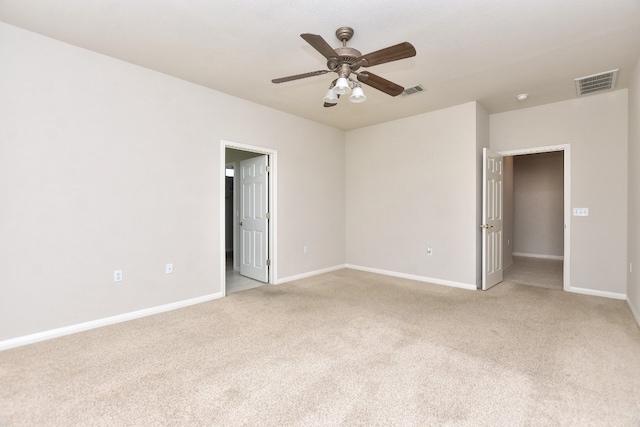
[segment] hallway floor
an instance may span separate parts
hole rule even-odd
[[[240,272],[233,269],[233,265],[230,261],[228,256],[226,266],[226,294],[228,294],[245,290],[256,288],[262,286],[267,284],[244,276],[240,275]]]
[[[513,256],[513,264],[504,271],[503,280],[533,286],[562,290],[563,288],[563,260],[546,259],[517,256]]]

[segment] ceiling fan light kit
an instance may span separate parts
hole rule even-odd
[[[354,33],[353,29],[349,27],[340,27],[336,32],[336,37],[342,42],[342,46],[334,49],[319,35],[305,33],[301,34],[302,38],[327,59],[327,70],[321,70],[274,79],[272,83],[281,83],[325,74],[329,72],[334,72],[338,74],[338,78],[332,82],[330,87],[324,98],[324,107],[331,107],[336,105],[340,96],[352,91],[349,100],[354,103],[362,103],[367,99],[360,83],[366,84],[391,96],[396,96],[405,91],[403,87],[367,71],[357,71],[362,67],[366,68],[372,66],[416,56],[416,50],[410,43],[405,42],[364,55],[357,50],[345,45],[351,39]],[[357,80],[352,79],[350,75],[355,75]]]
[[[339,95],[343,95],[347,93],[347,92],[350,88],[348,79],[344,77],[339,77],[341,78],[338,78],[336,83],[333,89],[335,93]]]
[[[354,89],[353,87],[352,93],[349,99],[351,103],[361,103],[365,101],[366,101],[366,97],[362,88],[360,84],[356,83]]]
[[[324,102],[327,103],[337,103],[338,101],[338,97],[333,88],[330,88],[327,92],[327,93],[323,99]]]

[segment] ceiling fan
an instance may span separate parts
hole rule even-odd
[[[341,27],[336,30],[336,37],[342,42],[343,46],[334,49],[319,35],[304,33],[300,36],[327,59],[327,69],[273,79],[272,83],[281,83],[325,74],[333,71],[339,75],[331,84],[329,90],[324,98],[324,107],[331,107],[336,105],[340,96],[352,90],[350,101],[357,103],[366,101],[360,82],[393,96],[397,96],[404,91],[403,87],[367,71],[357,71],[362,67],[366,68],[372,66],[416,56],[416,50],[410,43],[405,42],[363,55],[358,50],[345,46],[352,37],[355,31],[349,27]],[[357,76],[357,82],[351,78],[352,74]]]

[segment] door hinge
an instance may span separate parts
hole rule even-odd
[[[271,264],[271,263],[270,259],[267,259],[266,262],[266,266],[270,266]]]
[[[268,211],[266,214],[266,219],[270,219],[271,217],[270,213]]]
[[[271,172],[271,168],[270,166],[266,166],[266,172],[269,173]]]

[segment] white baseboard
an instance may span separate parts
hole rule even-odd
[[[616,293],[612,292],[595,290],[583,288],[573,287],[570,286],[567,290],[567,292],[603,297],[614,299],[624,300],[627,298],[626,294]]]
[[[640,315],[638,311],[633,305],[627,295],[626,300],[635,319],[638,325],[639,328],[640,326]]]
[[[470,290],[477,290],[477,285],[432,278],[426,277],[391,271],[377,269],[355,265],[347,264],[346,268],[374,273],[389,276],[403,278],[423,282],[465,289]]]
[[[310,277],[322,274],[327,273],[346,268],[346,264],[339,265],[330,267],[301,274],[278,279],[276,280],[275,284],[281,284]]]
[[[203,296],[159,306],[149,308],[77,324],[32,334],[1,341],[0,342],[0,351],[68,335],[93,329],[118,323],[136,319],[177,309],[221,298],[222,292]]]
[[[559,260],[563,260],[565,256],[548,255],[540,254],[524,253],[520,253],[514,252],[513,251],[512,256],[516,256],[534,258],[546,259]]]

